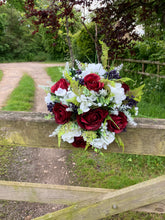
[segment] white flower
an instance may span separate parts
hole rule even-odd
[[[119,113],[119,111],[117,109],[113,108],[111,112],[111,114],[116,115],[120,114]]]
[[[134,120],[129,112],[125,111],[123,111],[126,116],[127,116],[127,120],[131,125],[136,126],[137,126],[137,124]]]
[[[135,107],[135,116],[139,115],[138,114],[138,107]]]
[[[103,76],[106,72],[106,69],[105,71],[101,63],[96,64],[92,63],[93,64],[88,64],[86,67],[84,71],[82,71],[82,76],[84,77],[89,74],[91,73],[95,73],[101,75],[99,76]]]
[[[73,130],[69,131],[71,130],[64,132],[66,133],[62,135],[62,139],[65,143],[65,141],[69,143],[73,143],[74,141],[74,137],[78,137],[81,136],[81,130],[82,129],[78,128]]]
[[[65,68],[63,72],[63,76],[64,78],[64,73],[67,72],[69,73],[69,62],[66,62]]]
[[[89,108],[91,104],[89,102],[85,101],[80,104],[80,108],[83,112],[87,112],[91,109]]]
[[[67,91],[66,89],[58,88],[55,92],[55,94],[58,96],[60,96],[64,97],[66,95]]]
[[[60,98],[60,101],[63,103],[61,104],[68,105],[68,101],[67,100],[71,99],[77,96],[76,95],[75,93],[71,91],[67,91],[65,96],[62,98]]]
[[[101,89],[100,91],[99,89],[99,93],[100,95],[105,97],[106,95],[107,97],[107,91],[105,89]]]
[[[58,135],[59,132],[62,126],[63,125],[59,125],[52,133],[53,134],[49,135],[49,137],[53,137],[57,135]]]
[[[77,65],[78,69],[82,70],[80,69],[82,69],[82,65],[81,62],[76,59],[75,61]]]
[[[52,102],[51,99],[51,94],[49,92],[45,98],[46,105],[47,104],[48,104]]]
[[[123,68],[123,64],[120,65],[114,68],[118,73],[119,73],[122,68]]]
[[[122,84],[120,83],[115,83],[115,87],[114,87],[109,84],[108,86],[110,87],[112,94],[114,94],[114,98],[113,96],[116,106],[119,107],[122,103],[122,101],[126,99],[126,95],[125,95],[123,87],[122,89]]]
[[[80,106],[80,110],[82,110],[83,112],[87,112],[91,109],[89,108],[93,103],[89,98],[89,97],[84,96],[86,95],[82,95],[78,97],[77,96],[77,100],[80,104],[81,102]]]
[[[101,137],[99,138],[95,138],[97,139],[92,140],[90,144],[94,147],[99,149],[103,149],[102,148],[106,150],[108,145],[112,143],[115,139],[115,133],[113,132],[108,131],[107,128],[107,123],[105,124],[102,123],[101,128]]]

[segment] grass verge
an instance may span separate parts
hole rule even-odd
[[[104,156],[99,155],[92,152],[85,152],[81,150],[79,151],[75,151],[71,156],[71,161],[75,164],[74,169],[74,174],[76,177],[75,181],[78,185],[80,184],[83,186],[106,188],[119,189],[156,177],[165,174],[165,157],[150,156],[121,154],[113,153],[104,153]]]
[[[63,67],[48,67],[46,68],[47,74],[51,77],[51,81],[54,82],[58,81],[62,76],[62,70],[65,68]]]
[[[165,175],[165,157],[148,156],[136,155],[132,155],[112,153],[105,153],[103,157],[93,152],[86,152],[81,149],[71,154],[68,162],[72,167],[72,180],[73,184],[86,187],[93,187],[115,189],[119,189],[130,186],[161,175]],[[143,219],[148,220],[161,220],[165,219],[165,214],[156,214],[130,211],[123,213],[110,217],[112,218],[106,218],[106,220],[139,220]]]
[[[0,69],[0,80],[1,82],[3,75],[3,73]]]
[[[138,73],[133,73],[121,72],[121,76],[123,77],[127,77],[126,76],[134,80],[128,82],[131,88],[135,88],[143,84],[145,84],[145,86],[143,90],[143,93],[142,98],[140,103],[138,103],[139,110],[139,114],[138,117],[158,118],[165,118],[165,110],[164,112],[165,106],[165,95],[164,97],[165,89],[165,79],[163,78],[150,77],[137,74]]]
[[[32,109],[34,102],[35,86],[34,81],[31,77],[26,74],[24,74],[19,83],[18,87],[14,89],[9,98],[6,104],[7,105],[3,107],[2,110],[11,111],[28,111]]]

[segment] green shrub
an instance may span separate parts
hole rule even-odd
[[[124,54],[124,58],[129,58],[139,60],[145,60],[156,61],[165,62],[165,42],[163,41],[157,41],[153,39],[149,39],[142,42],[137,41],[133,47],[134,55],[132,55],[127,49],[125,56]],[[125,63],[125,68],[129,69],[130,70],[132,69],[137,72],[142,70],[141,64],[129,63],[130,64]],[[150,73],[157,73],[157,67],[156,65],[148,64],[146,65],[145,63],[145,72]],[[160,66],[160,70],[159,74],[161,75],[165,75],[165,66]]]
[[[96,55],[95,51],[95,47],[94,43],[91,39],[89,35],[85,29],[84,26],[80,31],[73,35],[72,43],[73,47],[74,54],[76,59],[80,60],[82,62],[95,62]],[[94,24],[90,24],[86,27],[88,27],[88,29],[93,36],[94,38],[95,34],[95,28]]]

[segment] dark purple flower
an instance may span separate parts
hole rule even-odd
[[[53,108],[55,104],[56,103],[49,103],[48,105],[47,103],[47,108],[49,112],[53,112]]]
[[[110,72],[106,72],[105,74],[105,78],[108,78],[109,80],[114,79],[118,79],[122,78],[120,77],[118,72],[115,70],[111,70]]]
[[[132,96],[131,98],[129,97],[126,98],[127,103],[126,104],[126,105],[131,107],[135,106],[135,108],[138,102],[133,99],[136,97]]]

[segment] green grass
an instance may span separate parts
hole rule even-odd
[[[24,74],[24,75],[21,79],[17,88],[14,89],[9,98],[6,104],[2,109],[2,110],[11,111],[29,111],[32,109],[34,102],[35,86],[34,81],[31,77],[26,74]]]
[[[0,80],[1,82],[3,75],[3,73],[0,69]]]
[[[144,76],[134,73],[121,72],[121,76],[123,77],[127,77],[126,76],[134,80],[135,81],[130,81],[128,82],[131,88],[135,88],[141,85],[141,84],[145,84],[145,86],[143,90],[143,93],[142,98],[140,103],[138,103],[139,111],[138,117],[158,118],[165,118],[165,110],[164,112],[165,106],[165,95],[164,97],[165,91],[165,79],[161,78],[152,77]]]
[[[63,71],[64,67],[49,67],[47,68],[46,69],[47,73],[51,78],[52,82],[56,82],[57,81],[62,77],[62,69]]]
[[[132,155],[112,153],[105,153],[104,156],[90,152],[85,152],[81,150],[79,151],[75,151],[71,156],[70,162],[71,161],[75,163],[74,170],[74,175],[76,175],[76,180],[75,178],[76,183],[85,186],[93,187],[108,188],[119,189],[156,177],[165,174],[165,157],[148,156],[136,155]]]
[[[72,166],[71,172],[72,180],[73,184],[86,187],[94,187],[114,189],[119,189],[142,182],[161,175],[165,175],[165,157],[148,156],[136,155],[132,155],[112,153],[105,153],[104,156],[91,152],[86,152],[81,149],[78,149],[72,153],[68,161],[68,166]],[[147,220],[161,220],[165,219],[165,214],[155,214],[147,213],[139,212],[141,213],[130,211],[132,212],[127,212],[116,215],[110,218],[106,218],[106,220]]]
[[[6,146],[4,145],[5,146],[0,146],[0,179],[6,175],[7,175],[8,170],[7,166],[8,167],[11,162],[12,157],[13,153],[13,147]]]

